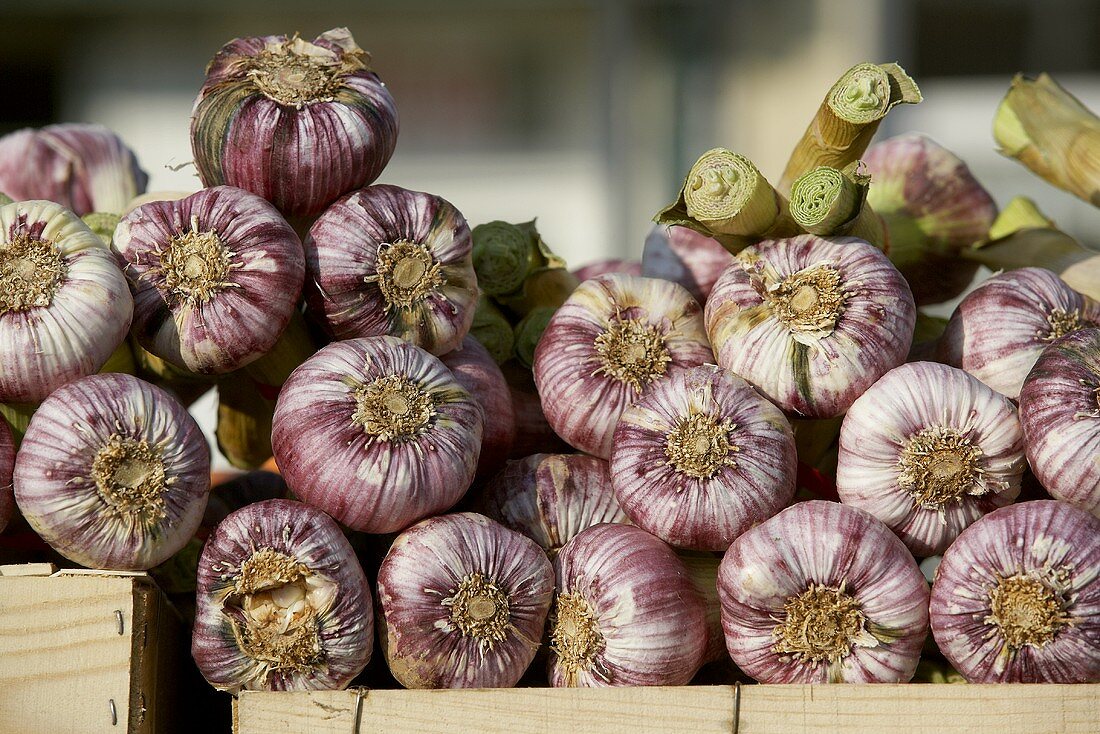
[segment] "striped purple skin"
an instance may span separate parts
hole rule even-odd
[[[1100,328],[1078,331],[1061,339],[1045,349],[1026,378],[1020,397],[1020,418],[1026,439],[1027,457],[1033,471],[1043,486],[1053,497],[1078,506],[1100,517]]]
[[[471,336],[467,335],[459,348],[448,353],[440,358],[463,388],[472,395],[484,411],[484,431],[476,475],[478,479],[490,477],[503,467],[511,450],[515,435],[515,416],[508,385],[500,368],[483,345]]]
[[[903,277],[880,250],[857,238],[802,235],[788,239],[765,241],[741,252],[718,280],[706,304],[705,321],[718,364],[744,378],[792,417],[828,418],[843,414],[853,402],[884,373],[904,362],[911,343],[916,314],[911,292]],[[779,321],[763,294],[790,276],[817,266],[828,266],[840,273],[841,286],[848,294],[833,330],[826,332],[795,331]]]
[[[296,369],[281,389],[273,419],[272,444],[277,464],[294,494],[356,530],[373,533],[397,532],[426,517],[443,512],[455,504],[471,485],[477,465],[483,431],[483,410],[439,359],[393,336],[349,340],[328,345]],[[406,440],[381,440],[352,420],[357,408],[356,388],[391,374],[405,376],[431,397],[436,414],[422,433]]]
[[[478,510],[487,516],[532,539],[552,556],[582,530],[600,523],[629,523],[629,518],[617,503],[612,489],[608,461],[581,454],[535,454],[519,460],[511,461],[486,485],[478,499]]]
[[[997,213],[995,202],[962,160],[924,135],[911,133],[884,140],[871,146],[862,158],[874,184],[868,189],[867,202],[884,221],[889,231],[889,257],[909,282],[917,305],[941,302],[961,294],[972,281],[978,266],[959,257],[959,252],[986,238]]]
[[[1100,683],[1100,564],[1100,519],[1080,509],[1051,499],[1016,504],[991,513],[967,529],[945,553],[935,575],[931,597],[931,626],[937,645],[953,666],[971,683],[1017,682],[1026,683]],[[992,613],[990,593],[1000,578],[1033,573],[1049,579],[1051,572],[1065,574],[1057,585],[1068,605],[1065,610],[1070,621],[1043,646],[1025,644],[1013,653],[997,625],[986,621]]]
[[[553,570],[544,553],[529,539],[477,513],[457,513],[423,520],[397,537],[378,570],[378,595],[383,617],[380,637],[391,674],[406,688],[494,688],[515,686],[534,658],[541,639],[554,589]],[[451,605],[443,603],[454,597],[462,580],[476,573],[496,586],[508,601],[508,617],[499,640],[463,631],[455,622]]]
[[[441,197],[388,185],[377,185],[352,193],[332,205],[313,225],[305,241],[309,288],[307,292],[309,310],[334,339],[389,335],[400,337],[436,355],[442,355],[458,347],[471,326],[478,296],[476,277],[472,262],[472,241],[468,224],[459,211]],[[376,280],[364,280],[376,277],[380,246],[405,241],[424,245],[440,268],[443,284],[433,289],[422,300],[407,306],[389,305]]]
[[[704,365],[672,375],[626,410],[616,427],[610,467],[615,496],[634,523],[676,547],[700,550],[724,551],[738,535],[786,507],[794,497],[797,459],[793,431],[783,413],[740,377],[713,365]],[[709,416],[714,424],[729,426],[724,434],[730,453],[715,457],[720,461],[707,478],[680,471],[666,452],[670,436],[684,420],[700,415]]]
[[[374,616],[370,586],[353,550],[337,524],[321,511],[300,502],[272,499],[245,506],[226,517],[207,540],[198,567],[195,622],[192,640],[192,655],[204,677],[216,688],[234,693],[244,690],[337,690],[345,688],[370,660],[374,638]],[[241,613],[224,604],[238,581],[242,564],[262,549],[271,549],[292,558],[338,586],[330,604],[326,605],[315,619],[323,657],[319,663],[306,669],[282,668],[252,657],[242,650],[234,630],[234,618]]]
[[[705,303],[722,272],[733,262],[734,256],[715,240],[686,227],[656,225],[646,238],[642,258],[642,275],[672,281],[684,286],[699,303]]]
[[[148,177],[138,164],[134,153],[109,129],[100,125],[67,123],[46,126],[40,129],[23,129],[0,138],[0,190],[16,201],[43,199],[57,203],[81,216],[93,212],[122,213],[131,199],[145,192]]]
[[[617,273],[634,276],[642,275],[641,263],[637,261],[618,259],[603,259],[575,269],[573,273],[580,282],[600,275],[610,273]]]
[[[58,204],[45,201],[23,201],[0,206],[0,244],[6,245],[19,236],[52,242],[61,256],[66,272],[48,306],[38,306],[19,311],[0,311],[0,354],[19,356],[5,360],[0,373],[0,402],[37,403],[63,384],[98,371],[126,336],[132,319],[133,303],[125,278],[102,241],[78,218]]]
[[[377,75],[368,69],[369,55],[359,49],[345,27],[326,32],[310,43],[280,35],[234,39],[223,47],[208,65],[206,79],[195,102],[191,119],[192,148],[199,174],[206,187],[226,184],[246,189],[270,201],[288,217],[314,217],[343,194],[370,184],[379,176],[395,150],[398,133],[398,115],[392,96]],[[328,98],[295,106],[283,104],[263,93],[250,76],[254,59],[266,51],[286,51],[309,54],[316,64],[338,70],[338,87]]]
[[[295,232],[275,208],[261,198],[240,189],[223,186],[202,190],[181,200],[149,202],[125,216],[116,229],[113,246],[126,273],[135,302],[134,334],[145,349],[177,366],[201,374],[224,374],[253,362],[271,349],[289,322],[298,301],[305,271],[301,242]],[[181,234],[213,231],[230,254],[231,267],[224,281],[233,285],[218,289],[205,301],[194,301],[168,290],[158,254]]]
[[[13,488],[13,473],[16,454],[16,450],[11,430],[6,421],[0,418],[0,532],[2,532],[11,518],[15,509],[15,502]]]
[[[911,680],[928,630],[928,585],[913,558],[898,538],[882,523],[862,510],[832,502],[818,500],[798,503],[741,535],[726,552],[719,573],[718,588],[728,651],[739,668],[762,683],[897,683]],[[867,620],[865,626],[878,643],[873,646],[853,646],[849,654],[834,661],[815,662],[776,651],[775,628],[787,620],[785,605],[789,598],[805,593],[812,583],[840,589],[855,599]]]
[[[82,378],[58,389],[35,411],[17,454],[14,475],[15,498],[20,511],[37,533],[63,556],[86,567],[113,570],[146,570],[161,563],[182,548],[195,533],[205,512],[210,484],[210,451],[197,423],[174,397],[160,388],[129,375],[109,373]],[[164,468],[163,517],[155,521],[110,503],[91,476],[95,457],[113,436],[159,447]]]
[[[667,544],[639,527],[621,524],[601,524],[583,530],[565,545],[554,561],[557,594],[579,594],[594,612],[603,643],[590,668],[576,671],[575,687],[687,685],[702,664],[707,645],[706,607],[683,562]],[[550,685],[557,687],[568,687],[567,673],[552,647],[548,664]]]
[[[583,282],[554,314],[536,348],[533,373],[546,419],[557,434],[575,448],[603,459],[610,458],[614,428],[624,410],[642,395],[677,370],[712,361],[713,357],[704,329],[701,308],[684,287],[663,280],[608,273]],[[653,326],[663,339],[663,344],[670,357],[664,373],[638,390],[630,383],[604,373],[602,361],[595,347],[595,340],[607,331],[611,322],[633,320]]]
[[[1024,436],[1014,404],[962,370],[930,362],[915,362],[891,370],[856,400],[846,415],[841,429],[836,488],[842,502],[869,512],[891,528],[917,558],[941,554],[965,528],[989,512],[1013,502],[1019,494],[1026,465],[1024,454]],[[942,427],[957,432],[982,451],[976,465],[984,473],[976,478],[972,488],[983,495],[965,495],[938,510],[921,507],[907,488],[898,483],[903,468],[898,463],[911,438],[927,428]]]
[[[1017,400],[1026,377],[1045,347],[1057,336],[1048,317],[1055,310],[1076,316],[1082,328],[1100,325],[1100,303],[1073,290],[1053,272],[1042,268],[1021,268],[993,276],[965,297],[956,308],[939,343],[936,360],[965,370],[1007,397]]]

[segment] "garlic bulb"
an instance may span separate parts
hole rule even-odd
[[[1041,354],[1025,381],[1020,396],[1020,418],[1026,439],[1027,457],[1033,472],[1052,497],[1078,506],[1100,517],[1100,383],[1100,328],[1077,331],[1048,346]]]
[[[348,340],[327,345],[294,371],[280,392],[274,415],[272,442],[276,461],[293,493],[355,530],[373,533],[397,532],[423,518],[447,510],[461,498],[474,479],[483,431],[483,410],[439,359],[408,343],[390,336]]]
[[[538,648],[554,589],[553,571],[547,558],[532,541],[477,513],[460,513],[425,519],[397,537],[378,571],[378,593],[384,629],[380,635],[390,672],[406,688],[486,688],[515,686],[534,658]]]
[[[909,286],[880,250],[857,238],[804,235],[788,239],[766,241],[743,251],[718,280],[706,304],[705,321],[718,364],[745,378],[789,415],[822,418],[840,415],[880,376],[906,359],[915,325],[915,308]]]
[[[56,203],[80,216],[94,212],[122,213],[130,200],[145,191],[148,177],[139,166],[134,154],[115,133],[100,125],[67,123],[47,126],[37,130],[23,129],[0,138],[0,190],[17,201],[48,200]]]
[[[289,500],[273,499],[252,504],[236,511],[221,522],[205,544],[198,568],[196,620],[192,640],[192,655],[204,677],[216,688],[234,693],[244,690],[335,690],[345,688],[370,660],[373,644],[373,606],[368,582],[352,549],[337,524],[320,510]]]
[[[457,348],[470,328],[478,300],[477,283],[472,263],[470,230],[460,212],[442,198],[389,185],[376,185],[356,192],[336,202],[314,223],[305,242],[307,266],[312,287],[308,293],[308,307],[335,339],[388,335],[398,336],[438,356]]]
[[[266,198],[287,216],[314,217],[343,194],[374,182],[393,154],[398,133],[397,110],[389,91],[369,66],[370,58],[355,42],[347,28],[335,28],[308,42],[296,36],[267,36],[235,39],[224,46],[212,59],[191,116],[191,142],[199,174],[204,186],[232,185]]]
[[[24,201],[0,206],[0,354],[11,355],[0,370],[0,402],[38,403],[63,384],[98,371],[124,339],[132,321],[133,303],[125,278],[101,240],[80,219],[60,205],[45,201]]]
[[[700,304],[705,303],[717,279],[733,260],[733,255],[719,242],[687,227],[656,225],[647,236],[644,246],[642,260],[642,275],[672,281],[684,286]]]
[[[1013,403],[962,370],[929,362],[915,362],[892,369],[855,401],[845,417],[841,433],[837,474],[837,491],[842,502],[869,512],[890,527],[917,558],[941,554],[965,528],[985,514],[1012,502],[1019,495],[1025,466],[1024,435]]]
[[[145,570],[157,565],[182,548],[195,533],[205,509],[210,483],[208,446],[195,420],[167,392],[129,375],[105,374],[86,377],[59,388],[36,409],[17,455],[14,475],[15,497],[21,513],[40,536],[66,558],[89,567],[116,570]]]
[[[970,682],[1100,683],[1100,534],[1100,519],[1065,503],[1043,500],[1017,504],[994,511],[965,530],[946,552],[936,572],[931,595],[931,624],[936,643],[953,666]]]
[[[948,150],[921,134],[906,134],[885,140],[870,147],[863,159],[872,180],[866,200],[884,221],[888,232],[889,257],[909,282],[917,305],[946,301],[962,293],[974,278],[978,264],[959,258],[960,253],[986,238],[998,211],[991,196],[974,177],[965,163]]]
[[[616,502],[607,461],[581,454],[535,454],[519,460],[508,462],[504,469],[488,482],[478,499],[477,509],[485,515],[530,538],[552,556],[582,530],[600,523],[626,523],[630,520]]]
[[[294,313],[304,277],[304,259],[299,238],[276,209],[263,199],[240,189],[225,186],[205,189],[183,199],[148,203],[126,215],[115,230],[114,247],[125,267],[135,302],[134,332],[143,347],[176,366],[201,374],[223,374],[254,362],[273,347]]]
[[[516,431],[509,458],[522,458],[538,452],[567,452],[571,449],[553,430],[546,419],[538,392],[531,371],[521,365],[515,360],[510,360],[501,365],[502,371],[508,384],[514,412]]]
[[[634,523],[676,547],[724,552],[738,535],[786,507],[794,496],[797,459],[793,431],[783,413],[740,377],[710,364],[672,374],[626,410],[615,429],[611,461],[611,476],[616,498]]]
[[[454,375],[459,384],[475,399],[482,409],[485,418],[483,435],[476,476],[482,478],[490,477],[502,468],[511,450],[515,434],[515,417],[508,385],[500,368],[486,349],[472,336],[467,335],[459,348],[439,358]]]
[[[1078,329],[1100,325],[1100,303],[1073,290],[1053,272],[1040,268],[1021,268],[993,276],[969,294],[958,304],[939,343],[938,360],[963,369],[1013,400],[1018,398],[1025,378],[1044,348],[1049,344]]]
[[[616,259],[606,259],[593,262],[574,270],[573,273],[580,282],[597,276],[609,273],[617,273],[634,276],[642,276],[642,266],[640,262],[632,260]]]
[[[739,668],[762,683],[899,683],[912,679],[928,629],[928,586],[916,563],[899,539],[883,524],[862,510],[831,502],[817,500],[798,503],[736,538],[722,560],[718,584],[728,651]]]
[[[606,459],[610,456],[613,430],[623,411],[635,400],[674,371],[711,361],[712,355],[704,331],[700,307],[682,286],[661,280],[613,274],[605,275],[583,282],[553,316],[535,351],[534,377],[547,420],[559,436],[581,451]]]
[[[16,449],[11,430],[6,421],[0,416],[0,532],[2,532],[11,518],[15,508],[15,503],[13,489],[13,473],[16,455]]]
[[[562,687],[686,685],[701,666],[708,642],[704,603],[684,565],[669,546],[640,528],[619,524],[600,524],[582,531],[566,544],[553,562],[558,585],[549,623],[550,646],[549,675],[552,686]]]

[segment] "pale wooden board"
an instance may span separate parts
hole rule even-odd
[[[954,685],[798,686],[742,686],[739,734],[1054,734],[1095,734],[1100,731],[1100,685]],[[734,689],[725,685],[673,688],[558,689],[512,689],[469,691],[425,691],[379,690],[366,692],[361,700],[362,717],[358,731],[364,734],[427,734],[433,732],[477,732],[481,734],[597,734],[729,734],[734,731]],[[354,734],[356,691],[297,693],[242,692],[235,709],[235,734]]]
[[[68,732],[120,734],[127,731],[131,694],[131,655],[134,647],[135,579],[85,576],[56,577],[0,576],[0,731],[4,734],[63,734]],[[112,725],[110,701],[114,701],[118,725]],[[121,636],[116,609],[123,616]]]

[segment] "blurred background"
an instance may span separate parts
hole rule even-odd
[[[686,171],[701,151],[721,145],[748,155],[773,182],[829,87],[849,66],[862,61],[897,61],[918,80],[926,101],[894,109],[879,130],[878,139],[910,130],[923,131],[962,157],[1002,205],[1017,193],[1030,196],[1063,228],[1092,245],[1100,244],[1100,213],[995,153],[991,130],[993,112],[1015,73],[1048,71],[1088,106],[1100,110],[1100,4],[1094,0],[663,0],[385,0],[320,2],[192,0],[174,5],[130,0],[37,0],[33,3],[0,2],[4,20],[0,35],[0,133],[60,121],[95,121],[116,130],[137,153],[154,189],[198,189],[188,132],[190,110],[208,60],[224,42],[238,36],[299,32],[307,39],[335,26],[347,26],[374,58],[373,66],[390,88],[399,108],[401,128],[396,155],[380,180],[441,195],[460,208],[472,225],[494,219],[521,221],[537,217],[542,236],[574,267],[603,257],[638,257],[653,214],[673,198]]]

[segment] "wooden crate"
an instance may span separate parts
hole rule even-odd
[[[146,574],[75,570],[58,571],[48,563],[0,567],[0,734],[151,733],[182,731],[176,703],[185,695],[190,656],[182,621]]]
[[[234,708],[234,734],[278,734],[305,732],[312,734],[426,734],[430,732],[476,732],[480,734],[745,734],[1042,734],[1095,734],[1100,731],[1100,685],[756,685],[740,687],[740,706],[735,686],[694,686],[675,688],[440,690],[421,691],[387,690],[293,693],[242,692]]]

